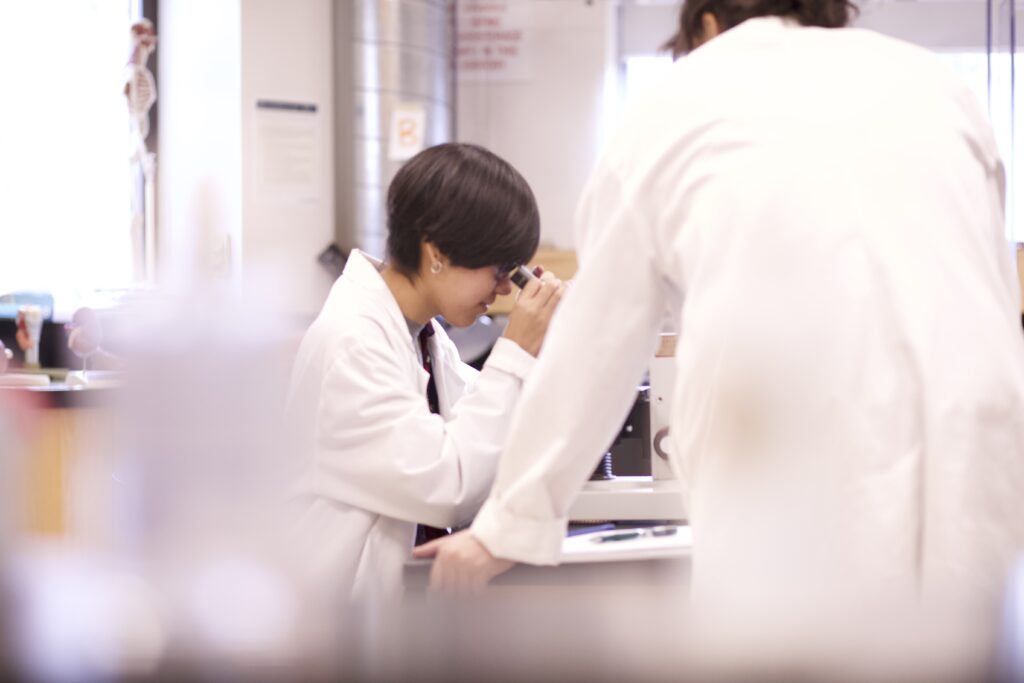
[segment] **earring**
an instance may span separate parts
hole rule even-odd
[[[439,274],[442,269],[442,264],[438,261],[434,261],[430,268],[431,273],[435,275]]]

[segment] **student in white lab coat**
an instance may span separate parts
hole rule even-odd
[[[557,564],[570,503],[626,417],[668,307],[679,333],[671,424],[672,453],[683,483],[694,540],[691,595],[703,605],[779,617],[801,600],[811,609],[835,599],[925,598],[992,606],[1010,561],[1024,546],[1024,363],[1017,282],[1003,223],[1004,173],[987,118],[972,93],[937,57],[920,48],[864,30],[845,28],[849,9],[843,0],[692,0],[683,7],[677,49],[690,54],[676,63],[664,84],[633,109],[593,172],[577,213],[577,233],[581,267],[521,400],[492,493],[469,530],[416,550],[421,556],[437,555],[431,577],[434,588],[472,591],[516,562]]]
[[[301,517],[299,532],[304,564],[316,578],[353,597],[395,596],[400,592],[402,568],[411,551],[417,523],[442,528],[469,523],[488,492],[522,382],[531,370],[564,285],[547,274],[523,288],[506,326],[480,373],[460,361],[456,348],[434,318],[439,315],[455,326],[470,326],[498,296],[510,293],[509,273],[532,256],[539,241],[539,216],[534,196],[522,176],[498,156],[471,144],[445,144],[423,151],[400,168],[388,192],[388,259],[384,264],[357,250],[352,252],[323,309],[302,340],[293,371],[288,407],[306,460],[296,491]]]

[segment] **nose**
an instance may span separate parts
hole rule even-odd
[[[508,275],[500,277],[497,284],[496,290],[495,290],[498,295],[509,295],[512,291],[512,284]]]

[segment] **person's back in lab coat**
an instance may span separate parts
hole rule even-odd
[[[670,435],[694,533],[693,598],[719,615],[782,618],[797,610],[908,598],[991,608],[1009,564],[1024,542],[1024,365],[1017,282],[1003,226],[1004,174],[990,126],[971,92],[937,57],[919,48],[863,30],[803,26],[793,17],[765,16],[728,21],[732,10],[786,3],[709,0],[695,17],[683,13],[683,32],[698,36],[710,17],[723,32],[677,63],[662,86],[634,108],[597,166],[581,201],[577,221],[581,268],[523,396],[494,488],[469,533],[437,542],[433,582],[442,586],[471,566],[482,581],[508,567],[501,559],[543,564],[557,563],[570,502],[626,417],[636,384],[653,353],[666,306],[680,332]]]

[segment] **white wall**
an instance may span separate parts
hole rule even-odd
[[[332,77],[333,33],[331,0],[243,0],[241,16],[242,37],[241,44],[242,183],[244,231],[242,243],[243,278],[274,308],[307,317],[317,314],[333,280],[316,261],[317,256],[334,238],[333,118],[334,109]],[[260,137],[280,122],[308,135],[313,142],[313,177],[293,189],[260,178],[260,155],[266,153],[268,142]],[[256,109],[257,99],[314,104],[316,113],[276,112]]]
[[[332,281],[316,262],[316,256],[333,238],[333,118],[331,0],[217,0],[176,0],[160,4],[160,74],[159,222],[162,283],[190,283],[223,274],[250,293],[257,292],[269,310],[309,318],[320,308]],[[304,117],[316,142],[316,158],[311,179],[299,192],[262,183],[258,173],[261,150],[261,114],[254,105],[260,99],[316,104],[317,113]],[[287,120],[303,114],[275,114]]]
[[[158,97],[160,109],[160,128],[158,158],[158,224],[160,251],[159,280],[165,284],[183,285],[216,272],[239,271],[239,253],[230,246],[239,243],[242,235],[241,161],[242,154],[241,117],[241,29],[239,0],[222,0],[212,3],[201,0],[176,0],[160,4]]]
[[[983,0],[963,0],[898,2],[874,0],[863,4],[861,12],[853,22],[854,26],[870,29],[935,50],[946,51],[984,51],[986,44],[986,9]],[[999,44],[998,25],[995,45]]]
[[[514,0],[523,22],[529,59],[528,76],[520,80],[457,81],[456,139],[481,144],[508,160],[524,175],[536,194],[541,214],[543,244],[572,249],[572,220],[579,195],[597,156],[604,132],[603,105],[615,67],[615,2],[611,0]]]

